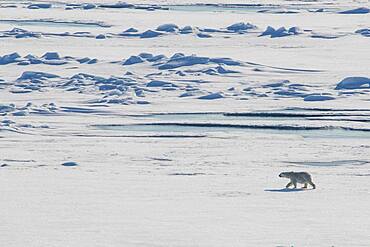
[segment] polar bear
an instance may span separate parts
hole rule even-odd
[[[316,186],[312,181],[311,176],[309,173],[305,172],[283,172],[279,174],[279,177],[289,178],[290,180],[290,181],[286,186],[286,188],[288,188],[293,185],[294,185],[294,188],[297,188],[297,183],[303,184],[305,185],[301,188],[307,188],[308,184],[310,184],[314,190],[316,187]]]

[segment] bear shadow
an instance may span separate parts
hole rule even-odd
[[[270,192],[300,192],[309,190],[313,190],[312,189],[298,188],[293,188],[291,189],[287,188],[284,188],[280,189],[266,189],[263,191]]]

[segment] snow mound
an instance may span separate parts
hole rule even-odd
[[[207,57],[198,57],[194,55],[190,56],[174,56],[166,63],[157,67],[161,70],[164,70],[177,68],[185,66],[191,66],[199,64],[206,64],[210,62],[210,59]]]
[[[10,105],[6,105],[0,104],[0,113],[4,113],[11,112],[15,110],[15,105],[11,104]]]
[[[235,32],[241,32],[246,31],[250,29],[254,29],[258,28],[256,26],[249,23],[239,22],[241,23],[236,23],[231,25],[226,28],[227,30]]]
[[[347,77],[338,83],[335,89],[337,90],[346,89],[357,89],[366,88],[370,88],[370,78],[364,77]]]
[[[260,36],[269,36],[272,38],[283,37],[293,35],[297,35],[302,33],[301,29],[298,27],[292,27],[288,29],[284,28],[286,27],[281,27],[277,29],[274,28],[270,26],[269,25],[266,29]]]
[[[153,80],[151,81],[145,86],[150,87],[172,87],[176,85],[173,84],[168,82],[156,80]]]
[[[186,93],[183,93],[178,97],[182,98],[194,96],[194,93],[188,92],[184,92]]]
[[[40,57],[31,54],[25,55],[27,56],[21,57],[17,52],[9,54],[2,56],[0,56],[0,65],[4,65],[12,63],[17,63],[17,65],[27,66],[28,65],[34,64],[57,65],[61,65],[69,63],[69,61],[74,61],[79,63],[94,64],[98,62],[98,60],[94,58],[94,59],[89,58],[87,57],[81,58],[77,58],[69,56],[62,57],[56,52],[47,52]]]
[[[122,65],[130,65],[139,63],[143,63],[145,61],[139,56],[131,56],[131,57],[125,60]]]
[[[45,53],[42,57],[43,59],[48,60],[60,60],[60,57],[58,53],[56,52],[49,52]]]
[[[233,66],[241,66],[242,62],[234,60],[230,58],[214,58],[204,57],[198,56],[194,54],[189,56],[182,53],[176,53],[169,58],[164,55],[154,55],[150,53],[141,53],[138,55],[132,56],[128,59],[124,61],[125,65],[139,63],[146,61],[152,63],[152,66],[158,67],[159,70],[168,70],[187,66],[202,65],[208,65],[213,64]],[[217,72],[221,74],[224,73],[235,73],[222,67],[216,68]]]
[[[301,34],[303,33],[302,29],[296,26],[292,27],[288,29],[288,33],[290,33],[296,35]]]
[[[360,29],[355,32],[355,33],[360,34],[366,37],[370,37],[370,28],[366,28],[364,29]]]
[[[28,71],[24,71],[21,76],[16,80],[20,81],[22,80],[39,79],[46,79],[59,78],[59,76],[54,74],[41,72]]]
[[[173,24],[163,24],[159,26],[156,29],[156,31],[165,32],[175,32],[180,28],[177,25]]]
[[[110,4],[100,4],[99,7],[104,8],[118,8],[116,9],[123,8],[133,8],[134,6],[133,4],[129,4],[124,2],[116,2],[118,3]]]
[[[16,53],[12,53],[7,55],[5,55],[1,57],[0,55],[0,65],[4,65],[20,61],[20,59],[19,61],[20,56],[19,54],[15,52]]]
[[[95,39],[106,39],[106,35],[102,34],[98,34],[100,35],[95,36]]]
[[[198,32],[197,37],[202,38],[211,38],[212,36],[212,35],[205,33],[199,33]]]
[[[144,32],[140,35],[140,38],[154,38],[159,36],[163,34],[162,33],[150,30],[148,30]]]
[[[164,55],[158,55],[154,56],[150,58],[146,59],[147,61],[151,62],[155,62],[159,61],[163,59],[164,59],[168,58]]]
[[[232,66],[240,66],[241,64],[241,62],[233,60],[234,59],[228,58],[210,58],[210,62],[218,64],[222,64]]]
[[[338,12],[341,14],[366,14],[370,13],[370,9],[365,7],[362,7],[354,9]]]
[[[182,28],[179,30],[179,33],[184,34],[189,34],[193,32],[193,28],[190,26],[186,26]]]
[[[123,32],[135,33],[140,31],[137,30],[139,29],[137,29],[130,27],[132,28],[129,28]]]
[[[75,162],[71,161],[72,162],[67,162],[60,164],[63,166],[70,167],[77,166],[79,165]]]
[[[262,13],[279,14],[297,14],[301,12],[298,10],[281,9],[274,9],[268,10],[270,9],[263,9],[265,10],[260,10],[256,12],[258,13]]]
[[[198,98],[198,99],[207,100],[212,100],[224,98],[224,96],[220,93],[213,93],[199,97]]]
[[[42,36],[41,33],[37,32],[33,32],[25,30],[25,29],[18,28],[14,28],[11,30],[7,31],[3,31],[2,33],[2,37],[14,37],[18,39],[21,38],[39,38]]]
[[[230,70],[223,68],[225,67],[220,66],[219,65],[216,69],[219,74],[226,74],[235,73],[239,73],[238,71]]]
[[[52,65],[61,65],[69,63],[65,60],[62,60],[58,53],[56,52],[47,52],[41,57],[41,61],[43,64]]]
[[[317,33],[313,33],[311,36],[311,38],[326,39],[335,39],[341,36],[334,34],[327,34]]]
[[[92,59],[88,57],[84,57],[84,58],[77,59],[75,60],[81,64],[86,64],[84,63],[88,64],[92,64],[97,62],[97,59]]]
[[[32,64],[41,64],[42,62],[43,61],[39,58],[33,55],[30,54],[24,57],[24,58]]]
[[[199,31],[203,32],[212,33],[228,33],[231,31],[224,31],[220,29],[208,28],[199,28],[198,27]]]
[[[227,69],[222,66],[217,66],[216,68],[212,68],[200,71],[200,72],[210,75],[219,75],[217,76],[221,75],[230,74],[239,73],[238,71],[230,70]]]
[[[309,95],[305,97],[304,96],[304,101],[314,102],[315,101],[321,101],[334,100],[335,98],[331,96],[327,95],[317,94],[311,94],[313,95]]]
[[[26,8],[31,9],[48,9],[52,7],[52,4],[48,3],[37,3],[33,4],[28,5],[28,7]]]
[[[152,55],[154,54],[148,53],[143,52],[141,53],[137,56],[143,59],[151,59],[155,56]]]
[[[88,10],[96,8],[96,5],[95,4],[87,3],[85,4],[83,4],[82,7],[84,10]]]

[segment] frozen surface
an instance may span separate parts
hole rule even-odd
[[[244,3],[237,1],[172,1],[135,0],[127,3],[107,1],[53,1],[27,2],[8,0],[0,3],[0,169],[1,207],[0,242],[5,246],[23,247],[58,246],[164,246],[173,247],[206,246],[212,247],[239,246],[369,246],[370,110],[369,1],[306,1],[254,0]],[[284,189],[288,181],[277,176],[282,171],[305,171],[311,174],[317,189]]]

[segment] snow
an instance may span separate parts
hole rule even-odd
[[[5,246],[24,247],[53,246],[57,247],[138,246],[216,246],[369,246],[369,184],[370,110],[369,39],[368,2],[364,0],[314,1],[251,0],[248,4],[241,1],[185,0],[134,0],[126,3],[106,0],[18,1],[9,0],[0,2],[0,133],[1,243]],[[285,189],[286,182],[277,176],[284,171],[309,172],[317,189]]]

